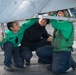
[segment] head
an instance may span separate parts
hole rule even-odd
[[[65,15],[64,11],[63,10],[59,10],[58,12],[57,10],[57,16],[62,17],[66,16]]]
[[[15,22],[11,22],[7,23],[7,28],[12,31],[14,32],[18,32],[20,30],[20,26],[18,22],[16,20]]]
[[[54,12],[49,12],[46,14],[50,15],[56,13]]]
[[[40,18],[38,21],[38,22],[40,25],[41,26],[47,26],[45,25],[49,24],[50,20],[48,19],[44,19]]]

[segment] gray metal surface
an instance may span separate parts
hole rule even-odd
[[[6,0],[0,0],[1,3],[0,4],[1,7],[0,8],[1,8],[0,13],[0,23],[7,22],[11,21],[20,20],[31,18],[37,13],[39,13],[46,4],[48,1],[49,0],[8,0],[10,1]]]
[[[64,9],[75,7],[76,7],[76,0],[0,0],[0,23],[8,22],[18,20],[28,19],[33,17],[35,14],[40,13],[48,12],[53,11]]]
[[[41,12],[46,12],[59,10],[70,8],[76,7],[76,0],[49,0],[49,1],[42,10]]]
[[[42,15],[40,15],[39,18],[51,19],[64,20],[72,22],[76,22],[76,18],[70,18],[64,17],[52,16],[46,15],[48,16]]]

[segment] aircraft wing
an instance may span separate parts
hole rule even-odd
[[[2,23],[9,22],[17,20],[22,20],[32,18],[35,14],[39,13],[43,13],[46,12],[59,10],[69,8],[76,7],[76,0],[0,0],[0,23]]]
[[[52,11],[55,11],[65,9],[72,8],[76,7],[76,0],[49,0],[48,2],[42,10],[41,13]]]
[[[20,20],[32,18],[35,14],[40,12],[46,4],[47,4],[48,0],[0,0],[0,23],[9,22],[11,21]]]

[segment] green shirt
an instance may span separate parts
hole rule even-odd
[[[24,31],[35,23],[38,19],[36,17],[35,19],[31,19],[27,21],[20,26],[20,30],[16,33],[11,32],[13,31],[8,30],[5,32],[6,36],[2,42],[0,42],[0,46],[1,45],[5,42],[8,41],[12,43],[14,43],[12,44],[16,47],[20,44],[23,37]],[[16,38],[18,38],[18,42],[16,42]]]
[[[72,49],[70,48],[73,44],[74,38],[74,28],[72,23],[68,21],[62,21],[54,20],[50,20],[50,24],[51,23],[53,28],[55,29],[54,32],[53,36],[52,45],[55,51],[69,51]]]

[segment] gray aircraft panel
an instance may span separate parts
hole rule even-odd
[[[49,0],[49,1],[42,10],[41,13],[52,11],[55,11],[63,9],[73,8],[76,7],[76,0]]]
[[[76,0],[62,0],[64,1],[60,0],[0,0],[0,23],[2,23],[18,20],[22,20],[32,18],[36,13],[40,13],[41,11],[41,13],[54,10],[54,11],[59,9],[68,8],[75,7],[76,5]],[[58,7],[56,7],[54,9],[54,5]]]
[[[9,0],[9,3],[8,0],[4,0],[2,1],[0,0],[1,10],[0,10],[0,23],[4,23],[5,22],[15,21],[15,20],[23,20],[24,19],[32,18],[37,13],[39,13],[45,5],[47,3],[47,0],[12,0],[11,1]],[[7,2],[6,1],[7,1]],[[6,2],[6,3],[5,3]],[[2,4],[2,5],[1,4]]]

